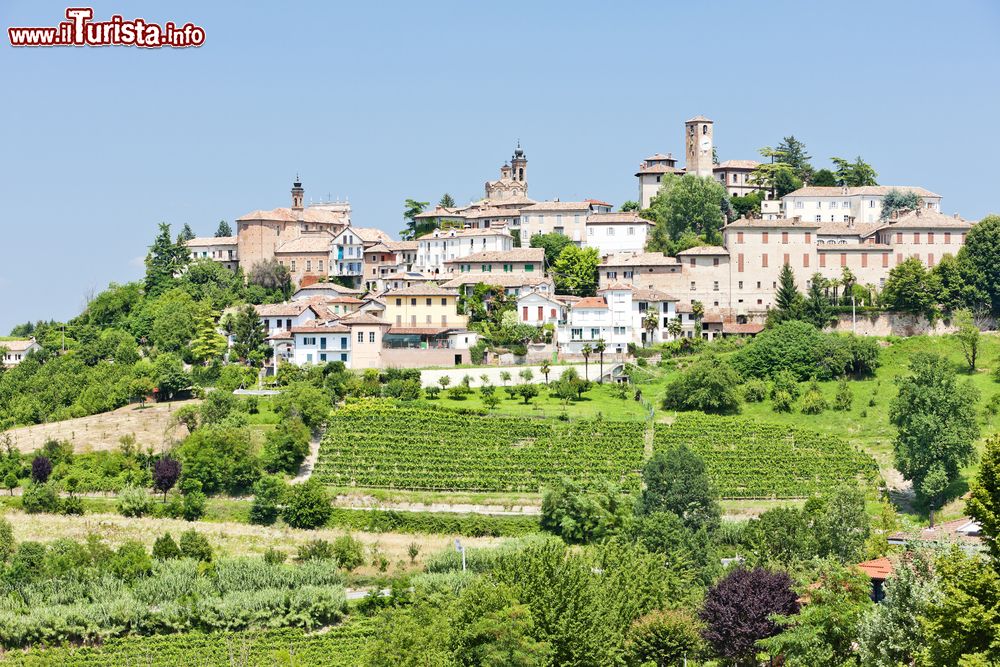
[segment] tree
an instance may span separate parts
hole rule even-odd
[[[536,384],[523,384],[516,387],[517,394],[523,398],[525,405],[529,404],[531,400],[539,395],[539,390]]]
[[[262,323],[254,307],[249,304],[239,310],[234,320],[233,343],[232,352],[241,363],[253,366],[260,366],[265,358],[265,350],[266,346],[265,339],[266,334]]]
[[[607,348],[606,343],[603,338],[599,338],[594,346],[594,350],[599,356],[599,378],[598,383],[603,385],[603,355]]]
[[[187,242],[196,238],[194,233],[192,229],[188,223],[185,223],[181,231],[178,235],[177,240],[178,244],[183,244]]]
[[[831,170],[823,168],[816,171],[813,175],[809,183],[810,185],[820,187],[833,187],[837,185],[837,179],[834,173]]]
[[[162,561],[169,560],[178,559],[182,557],[181,550],[168,531],[155,540],[152,550],[152,556],[154,560]]]
[[[315,479],[310,479],[305,482],[291,487],[287,494],[285,506],[282,516],[286,523],[293,528],[313,529],[325,525],[332,513],[332,508],[329,495],[324,487]]]
[[[531,248],[543,248],[545,251],[545,263],[547,267],[553,267],[561,252],[567,246],[573,244],[572,240],[565,234],[552,232],[554,233],[536,234],[531,236],[529,244]]]
[[[267,433],[262,458],[265,470],[272,473],[283,472],[291,474],[295,473],[309,452],[310,440],[310,430],[297,415],[290,418],[284,419],[272,430]]]
[[[205,364],[222,357],[226,350],[228,344],[226,338],[217,332],[214,316],[210,311],[204,310],[197,317],[195,327],[195,334],[190,344],[192,358],[196,361]]]
[[[945,313],[953,313],[963,308],[970,307],[976,307],[988,302],[988,297],[975,283],[974,279],[970,281],[966,279],[966,272],[970,270],[970,265],[961,263],[956,257],[950,254],[945,254],[941,259],[931,270],[932,278],[938,290],[937,297],[937,302]]]
[[[980,464],[980,470],[972,487],[971,496],[966,504],[966,510],[981,526],[984,541],[988,548],[996,567],[1000,571],[1000,436],[994,435],[986,441]]]
[[[278,293],[282,298],[287,300],[291,295],[291,276],[290,269],[275,258],[271,258],[254,264],[250,270],[248,281],[251,285],[255,285],[269,291]]]
[[[560,252],[552,268],[551,272],[558,291],[562,293],[585,297],[595,295],[598,283],[598,267],[600,260],[597,248],[591,247],[582,248],[575,245],[567,245]]]
[[[416,216],[422,213],[430,203],[428,202],[422,202],[407,198],[404,203],[404,208],[403,217],[407,224],[401,234],[402,240],[414,240],[431,231],[436,225],[435,221],[424,222],[422,223],[417,221]]]
[[[620,209],[621,212],[626,212],[639,211],[641,207],[639,202],[632,200],[627,200],[621,204]]]
[[[898,394],[890,404],[890,421],[899,429],[894,444],[896,466],[907,480],[911,480],[918,497],[927,504],[933,526],[933,510],[942,504],[948,486],[958,477],[960,469],[974,454],[974,444],[980,432],[975,411],[980,392],[968,382],[959,383],[955,370],[944,357],[926,353],[916,353],[910,363],[911,375],[897,378]]]
[[[1000,313],[1000,215],[988,215],[970,229],[966,237],[966,243],[959,252],[958,259],[969,282],[980,290],[989,300],[994,314]]]
[[[451,195],[446,192],[439,201],[438,206],[442,208],[453,208],[456,206],[455,201]]]
[[[145,280],[145,292],[147,296],[157,296],[174,285],[176,277],[180,275],[190,259],[190,254],[186,246],[181,242],[175,242],[171,237],[169,223],[160,223],[158,233],[145,258],[146,275]]]
[[[834,410],[845,412],[850,410],[853,400],[853,396],[848,379],[845,375],[838,382],[838,387],[834,402]]]
[[[585,362],[585,370],[584,377],[589,380],[589,357],[593,352],[593,348],[590,343],[585,343],[581,349],[581,353],[584,358]]]
[[[964,309],[955,313],[953,319],[957,329],[955,336],[958,340],[971,373],[975,373],[980,345],[980,331],[974,320],[971,311]]]
[[[711,532],[719,525],[721,511],[702,459],[685,445],[680,445],[665,451],[657,451],[643,469],[644,488],[638,500],[637,511],[640,515],[663,511],[671,512],[680,518],[687,529],[696,530],[704,527]]]
[[[251,523],[259,525],[271,525],[277,520],[286,488],[284,481],[278,475],[263,475],[253,487],[254,499],[251,505],[249,517]]]
[[[689,367],[667,385],[663,401],[663,408],[667,410],[699,410],[710,413],[721,414],[734,414],[740,412],[740,402],[737,388],[739,384],[739,376],[727,362],[718,356],[710,355],[693,362]]]
[[[843,187],[860,187],[877,185],[877,172],[858,155],[853,163],[843,158],[833,157],[831,159],[835,166],[834,174],[836,179],[836,185]]]
[[[919,620],[921,611],[929,604],[933,590],[930,564],[921,552],[911,552],[914,558],[893,560],[893,575],[883,583],[884,598],[877,605],[871,605],[858,627],[858,652],[862,664],[871,667],[894,667],[914,664],[922,646],[926,643]]]
[[[883,221],[889,220],[895,212],[913,211],[919,209],[922,205],[922,199],[912,190],[904,192],[893,187],[884,195],[882,203],[882,209],[880,215],[880,220]]]
[[[801,319],[803,305],[802,297],[797,288],[791,267],[787,263],[782,266],[779,275],[778,287],[775,297],[776,310],[769,314],[768,321],[775,324],[791,320]]]
[[[183,362],[177,355],[170,353],[160,353],[153,362],[153,372],[158,392],[162,397],[171,398],[178,392],[189,387],[191,383],[190,376],[184,369]]]
[[[852,663],[855,639],[860,621],[871,605],[870,597],[871,583],[866,575],[856,570],[850,570],[836,564],[829,564],[821,570],[817,586],[810,586],[801,593],[807,601],[797,615],[783,614],[774,618],[778,625],[785,628],[781,633],[758,643],[772,656],[779,655],[783,657],[783,664],[789,667],[839,667]]]
[[[652,342],[654,334],[659,326],[659,317],[657,312],[655,309],[647,310],[646,316],[642,319],[642,326],[647,334],[646,344]]]
[[[558,535],[569,544],[588,544],[616,534],[627,524],[632,513],[631,497],[613,484],[604,480],[598,480],[586,485],[577,483],[566,477],[562,477],[543,492],[540,525],[543,530]]]
[[[669,319],[667,323],[667,331],[671,338],[675,339],[681,336],[682,330],[682,325],[679,317],[674,317]]]
[[[215,237],[218,238],[229,237],[233,236],[233,231],[229,223],[225,220],[220,220],[219,224],[215,233]]]
[[[771,572],[761,568],[748,569],[738,568],[731,571],[707,591],[699,616],[706,625],[702,635],[719,657],[738,663],[750,663],[756,655],[756,642],[778,634],[781,628],[771,619],[774,614],[791,615],[799,611],[796,593],[792,589],[792,580],[786,572]]]
[[[165,456],[157,460],[153,468],[153,484],[155,489],[163,494],[165,503],[167,493],[172,489],[180,477],[181,471],[181,465],[178,460]]]
[[[710,244],[717,244],[721,242],[720,230],[725,221],[723,213],[723,204],[728,201],[725,188],[712,178],[686,174],[680,177],[668,174],[664,177],[659,191],[651,200],[649,208],[655,223],[647,242],[647,252],[665,252],[671,248],[670,242],[676,242],[686,231],[702,237]]]
[[[803,182],[810,182],[814,170],[809,162],[811,157],[806,151],[805,144],[795,138],[793,134],[784,138],[775,149],[776,161],[787,165],[791,168],[796,178]]]
[[[31,468],[31,477],[32,481],[38,484],[45,484],[48,480],[51,474],[53,466],[50,459],[43,455],[38,455],[33,458]]]
[[[820,330],[828,326],[833,318],[832,308],[824,291],[826,280],[818,271],[811,278],[807,297],[802,305],[802,317]]]
[[[811,559],[818,554],[818,544],[806,513],[801,509],[790,507],[777,507],[764,512],[758,517],[748,522],[743,534],[743,540],[750,552],[747,557],[750,563],[765,566],[774,563],[787,568],[800,561]]]
[[[759,217],[761,210],[761,203],[763,199],[763,192],[758,189],[743,196],[735,196],[731,198],[730,203],[737,217],[744,218]]]
[[[692,300],[691,305],[692,310],[691,315],[694,321],[694,328],[696,337],[700,339],[702,336],[702,322],[705,312],[703,302],[696,300]]]
[[[785,158],[784,152],[768,147],[763,147],[759,152],[766,158],[770,158],[770,162],[760,163],[749,176],[749,182],[754,185],[770,192],[772,198],[780,198],[802,187],[804,181],[796,175],[795,167],[781,160]]]
[[[551,371],[551,367],[550,362],[546,359],[541,362],[539,369],[543,376],[545,380],[545,384],[548,385],[549,381],[549,374]]]
[[[932,320],[937,316],[936,304],[939,287],[933,274],[927,271],[919,259],[912,257],[894,267],[890,272],[881,295],[882,302],[890,309],[924,316]]]
[[[855,563],[863,556],[867,541],[871,534],[871,520],[866,510],[866,498],[862,489],[856,483],[847,482],[807,500],[803,510],[812,530],[815,541],[817,555],[832,558],[843,564]]]
[[[634,622],[627,633],[625,649],[629,659],[628,664],[650,664],[659,666],[678,665],[688,658],[696,656],[702,649],[701,624],[695,616],[686,610],[657,610],[641,617]]]

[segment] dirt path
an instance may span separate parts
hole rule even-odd
[[[319,456],[321,442],[322,436],[312,438],[310,442],[310,451],[300,466],[299,470],[295,477],[288,481],[291,484],[299,484],[308,480],[312,473]]]
[[[110,450],[117,448],[121,437],[132,433],[136,438],[137,444],[142,450],[152,446],[155,452],[161,451],[174,440],[183,438],[188,434],[184,425],[172,427],[172,416],[182,406],[199,402],[192,400],[151,404],[144,407],[134,404],[109,412],[73,419],[18,428],[9,431],[15,445],[21,452],[29,452],[41,448],[47,440],[65,440],[73,443],[75,452]]]
[[[340,495],[334,501],[334,506],[345,509],[370,510],[374,509],[413,512],[430,512],[495,515],[502,516],[536,516],[541,514],[541,508],[537,505],[517,505],[509,506],[486,504],[460,503],[419,503],[384,501],[368,496]]]

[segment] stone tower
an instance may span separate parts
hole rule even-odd
[[[697,116],[685,122],[686,173],[710,178],[713,174],[713,121],[703,116]]]
[[[517,146],[512,157],[511,162],[513,180],[524,184],[524,193],[526,196],[527,190],[527,160],[518,140]]]
[[[304,189],[297,175],[291,191],[292,199],[292,210],[302,210],[304,207],[303,203],[304,197]]]

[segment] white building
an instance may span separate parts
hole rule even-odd
[[[186,244],[192,259],[210,259],[222,264],[231,270],[235,270],[239,265],[238,250],[238,240],[236,236],[227,237],[200,237],[189,240]]]
[[[754,160],[737,160],[725,160],[713,167],[713,174],[716,179],[726,190],[730,196],[744,196],[762,188],[752,182],[752,172],[761,164]]]
[[[351,337],[349,328],[335,321],[329,322],[311,320],[291,329],[292,344],[290,361],[298,366],[324,364],[330,361],[342,361],[350,368]]]
[[[648,232],[652,228],[653,223],[640,217],[636,212],[609,212],[605,213],[592,213],[586,217],[586,246],[597,248],[601,257],[612,253],[623,252],[642,252],[645,248]]]
[[[361,280],[364,269],[364,254],[366,249],[380,243],[393,241],[385,232],[377,229],[348,226],[334,236],[331,245],[331,254],[329,262],[330,275],[335,276],[353,278],[357,283]]]
[[[25,340],[0,340],[0,360],[3,366],[10,367],[20,364],[28,354],[41,350],[41,346],[36,342],[34,338],[30,338]]]
[[[517,301],[517,308],[518,318],[521,323],[537,326],[549,324],[558,325],[567,321],[570,306],[580,300],[578,297],[556,295],[549,291],[528,290],[519,295]]]
[[[677,309],[678,299],[662,292],[621,283],[614,283],[600,290],[597,297],[588,297],[569,305],[567,316],[558,322],[557,340],[563,352],[578,354],[585,344],[593,346],[599,340],[604,340],[608,351],[617,353],[625,351],[630,342],[640,346],[669,340],[668,328],[670,320],[678,317]],[[656,313],[657,327],[648,331],[645,327],[645,322],[650,312]]]
[[[941,195],[929,191],[921,187],[905,186],[825,187],[821,186],[807,186],[794,191],[784,196],[780,208],[776,212],[773,204],[765,211],[762,206],[762,216],[765,220],[794,219],[811,222],[854,222],[868,224],[879,223],[881,216],[882,202],[886,194],[892,190],[915,193],[922,199],[922,208],[940,213]]]
[[[520,225],[522,246],[528,246],[533,235],[540,234],[559,233],[567,236],[578,245],[585,243],[587,217],[593,213],[606,213],[611,211],[611,204],[593,199],[576,202],[548,201],[536,203],[521,209]]]
[[[465,228],[445,230],[438,229],[419,238],[415,269],[420,272],[437,274],[445,272],[445,262],[487,251],[509,251],[513,249],[513,237],[506,228],[493,228],[485,229]]]
[[[258,305],[254,306],[267,336],[271,336],[288,331],[295,327],[304,325],[308,321],[326,317],[327,313],[318,306],[315,299],[294,301],[286,303]]]

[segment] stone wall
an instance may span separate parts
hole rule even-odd
[[[856,322],[852,327],[852,316],[848,313],[840,315],[836,324],[827,330],[842,333],[850,333],[854,330],[858,335],[893,336],[910,336],[927,334],[938,335],[953,333],[955,328],[950,320],[939,318],[933,325],[923,316],[916,316],[908,314],[887,312],[873,313],[857,313]]]

